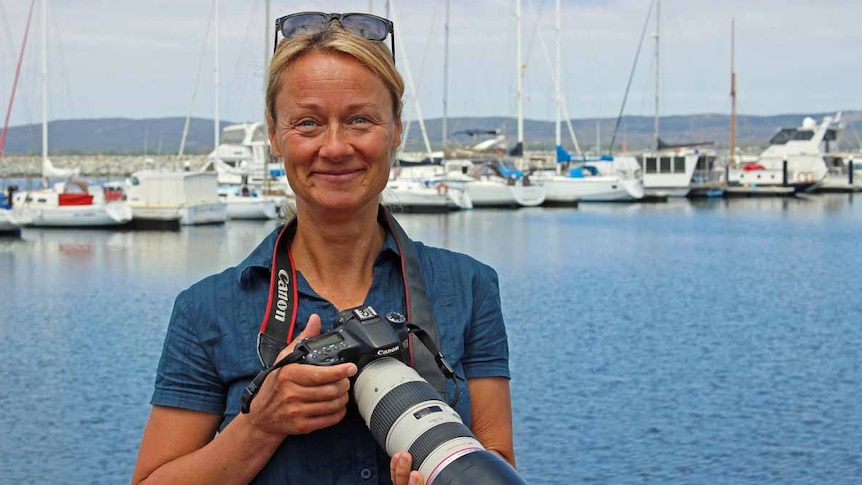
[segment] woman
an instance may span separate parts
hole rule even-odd
[[[379,199],[388,179],[390,163],[400,143],[403,82],[394,65],[392,53],[369,28],[387,20],[363,14],[334,15],[303,12],[276,21],[285,39],[278,44],[269,72],[265,109],[273,154],[283,160],[296,201],[295,233],[281,239],[282,229],[274,231],[241,265],[200,281],[177,296],[158,371],[151,415],[144,432],[133,483],[370,483],[423,484],[425,478],[411,468],[411,455],[403,451],[390,458],[375,442],[355,408],[348,405],[350,380],[358,370],[353,362],[330,367],[290,364],[271,373],[263,382],[247,414],[239,412],[241,392],[262,368],[258,356],[258,329],[282,294],[272,293],[278,285],[294,283],[296,318],[278,360],[292,351],[297,342],[331,329],[337,311],[365,304],[384,312],[407,311],[400,253],[391,233],[379,221]],[[454,407],[482,444],[514,466],[506,336],[501,313],[496,275],[492,269],[464,255],[413,243],[424,283],[439,329],[441,349],[467,384],[447,385],[448,398],[461,395]],[[290,260],[296,277],[276,280],[277,266]],[[289,258],[277,258],[282,243]]]

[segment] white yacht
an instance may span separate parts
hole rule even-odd
[[[818,191],[831,192],[829,191],[850,192],[855,192],[862,191],[862,153],[835,153],[825,155],[828,171],[828,173],[826,177],[817,189]]]
[[[222,224],[227,220],[227,205],[219,199],[215,173],[201,172],[182,172],[145,170],[133,173],[127,182],[126,193],[127,201],[133,212],[135,226],[148,226],[170,228],[176,228],[183,225]]]
[[[699,167],[710,166],[714,163],[716,156],[713,150],[701,148],[700,144],[688,145],[668,145],[661,142],[659,150],[642,153],[636,156],[624,154],[615,156],[614,161],[623,164],[634,165],[642,170],[642,179],[644,194],[652,196],[683,197],[688,196],[691,190],[695,170]]]
[[[227,218],[231,220],[241,219],[246,220],[258,220],[277,219],[283,216],[287,202],[287,197],[279,195],[266,195],[261,191],[247,184],[242,184],[238,186],[219,186],[218,191],[220,199],[226,204]]]
[[[437,180],[444,183],[451,187],[463,187],[470,198],[473,207],[533,207],[543,205],[546,196],[544,188],[520,171],[516,170],[503,160],[491,159],[473,161],[472,160],[446,160],[444,165],[445,175]]]
[[[18,225],[14,224],[11,219],[12,197],[17,188],[16,186],[8,184],[0,194],[0,235],[7,234],[16,233],[20,230]]]
[[[251,122],[226,126],[222,130],[219,146],[207,156],[207,161],[200,170],[206,172],[215,172],[218,176],[217,181],[219,185],[233,185],[237,186],[245,183],[257,187],[264,187],[270,184],[274,190],[283,189],[286,183],[283,168],[279,163],[271,161],[267,127],[265,123],[255,123]]]
[[[580,202],[624,202],[640,200],[645,195],[642,181],[637,170],[613,170],[612,159],[590,159],[584,158],[578,163],[562,146],[556,146],[557,161],[556,170],[539,170],[531,174],[533,181],[545,188],[545,204],[572,204]]]
[[[104,187],[91,185],[85,181],[77,179],[72,179],[54,184],[51,188],[33,191],[23,191],[14,193],[12,207],[8,214],[8,220],[13,224],[24,227],[66,227],[70,228],[118,226],[126,224],[132,219],[132,211],[125,201],[107,199]]]
[[[728,183],[732,185],[771,186],[791,186],[797,193],[811,190],[822,184],[829,172],[825,158],[831,151],[830,142],[837,142],[840,131],[840,112],[835,117],[825,116],[819,125],[813,118],[806,117],[799,128],[782,128],[770,141],[770,145],[758,158],[756,162],[744,164],[728,169]]]
[[[271,158],[267,127],[265,123],[242,123],[224,127],[221,133],[219,145],[209,156],[201,171],[206,172],[215,172],[222,199],[227,205],[228,219],[254,219],[275,218],[282,213],[282,208],[289,194],[288,185],[284,168]]]
[[[386,187],[382,194],[382,203],[396,211],[411,212],[422,212],[431,213],[473,209],[472,202],[466,190],[456,185],[450,185],[445,182],[404,177],[390,177]]]

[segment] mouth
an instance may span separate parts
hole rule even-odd
[[[362,175],[366,171],[363,169],[356,168],[358,169],[341,169],[325,170],[313,172],[314,176],[330,183],[339,184],[348,182]]]

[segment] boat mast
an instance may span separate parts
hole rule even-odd
[[[0,133],[0,159],[2,159],[5,143],[7,137],[10,118],[13,106],[19,78],[24,54],[26,48],[33,12],[35,6],[36,0],[32,0],[29,11],[28,17],[21,48],[18,59],[12,88],[3,126],[2,133]]]
[[[265,0],[264,17],[264,76],[264,86],[266,85],[268,68],[270,60],[270,49],[272,49],[269,39],[269,32],[271,27],[269,17],[270,19],[270,0]]]
[[[264,17],[264,65],[263,69],[264,89],[266,89],[266,85],[268,81],[268,75],[270,59],[270,50],[271,48],[269,39],[270,23],[270,0],[265,0]],[[271,195],[271,189],[270,162],[272,158],[267,138],[264,142],[263,151],[263,177],[265,182],[264,187],[265,195]]]
[[[656,149],[659,149],[659,127],[660,105],[660,4],[660,0],[656,0],[656,18],[655,45],[655,107],[654,130],[654,140]]]
[[[735,55],[735,22],[732,18],[731,27],[731,93],[730,91],[732,106],[730,125],[730,151],[728,163],[735,166],[736,129],[736,77],[734,61]]]
[[[523,118],[523,81],[522,77],[523,73],[521,45],[521,0],[516,0],[516,46],[517,54],[516,56],[517,66],[517,141],[516,150],[517,156],[523,157],[523,141],[524,137]]]
[[[403,59],[403,69],[406,79],[406,83],[409,88],[413,102],[415,112],[420,129],[421,134],[429,160],[433,160],[433,153],[422,113],[417,90],[414,83],[404,42],[396,42],[396,49],[400,52]],[[397,15],[393,0],[387,0],[387,18],[397,23]],[[402,135],[406,143],[408,133],[406,129]]]
[[[445,31],[444,54],[443,74],[444,78],[443,83],[443,107],[442,130],[442,148],[444,151],[447,142],[448,124],[448,71],[449,49],[450,19],[450,0],[446,0],[445,15]]]
[[[560,24],[561,11],[560,0],[556,0],[556,15],[555,24],[556,46],[555,82],[556,115],[555,132],[555,140],[556,146],[561,147],[561,106],[562,102],[561,91],[561,38],[561,22]]]
[[[218,150],[220,143],[220,128],[219,124],[220,114],[220,63],[219,65],[220,51],[219,41],[220,33],[220,0],[215,0],[215,19],[214,23],[215,41],[214,83],[215,101],[214,126],[214,152],[217,160],[218,158]]]
[[[42,158],[43,162],[48,159],[48,137],[47,114],[47,58],[48,54],[47,49],[47,0],[43,0],[41,12],[42,32],[42,45],[41,68],[42,100]]]

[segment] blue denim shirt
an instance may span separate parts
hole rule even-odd
[[[223,416],[221,430],[240,412],[240,397],[245,387],[262,368],[256,352],[257,337],[267,304],[273,248],[280,228],[269,235],[241,264],[206,278],[180,293],[176,299],[156,377],[152,404],[190,409]],[[507,339],[501,309],[497,275],[493,269],[468,256],[414,242],[424,285],[439,327],[441,349],[458,374],[466,379],[498,376],[509,377]],[[253,483],[306,484],[389,484],[389,457],[376,443],[353,405],[349,405],[346,417],[337,425],[308,434],[287,437]],[[373,267],[373,281],[364,303],[381,312],[396,311],[406,314],[399,254],[392,235],[388,235]],[[316,293],[299,272],[297,278],[299,299],[295,336],[302,330],[311,314],[320,314],[324,331],[331,329],[338,309]],[[459,380],[460,396],[455,408],[469,427],[470,421],[470,399],[466,385]],[[452,381],[447,383],[450,403],[456,393]]]

